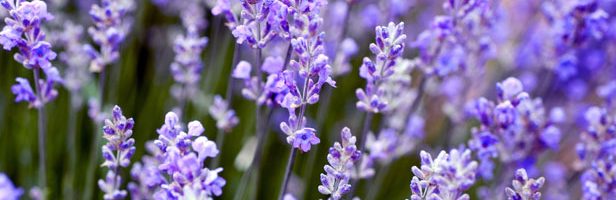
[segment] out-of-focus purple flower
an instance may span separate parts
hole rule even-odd
[[[0,173],[0,197],[2,197],[2,199],[9,200],[18,200],[23,193],[23,189],[15,187],[11,181],[8,176],[3,173]]]
[[[51,50],[51,44],[45,41],[46,34],[41,30],[42,23],[53,18],[47,11],[47,6],[45,2],[36,0],[31,2],[25,1],[14,1],[2,0],[0,3],[4,9],[8,10],[10,14],[5,20],[5,25],[0,33],[0,43],[5,50],[12,50],[15,46],[20,50],[14,55],[14,59],[22,64],[25,68],[35,70],[35,80],[34,80],[36,91],[32,91],[27,80],[22,78],[17,78],[17,84],[12,87],[12,91],[16,96],[15,102],[25,101],[29,102],[31,107],[39,108],[56,97],[58,92],[54,89],[54,85],[63,81],[60,77],[58,70],[52,66],[51,61],[56,58],[56,53]],[[45,80],[38,76],[39,70],[45,73]]]
[[[137,181],[130,184],[131,192],[136,198],[159,199],[210,199],[215,196],[220,196],[226,181],[218,175],[222,170],[222,168],[211,170],[204,166],[206,159],[216,157],[219,152],[215,143],[209,140],[205,136],[201,136],[205,130],[200,122],[194,121],[188,123],[188,129],[185,133],[177,115],[170,111],[165,117],[165,123],[157,130],[159,137],[148,149],[152,156],[144,158],[143,163],[134,165],[138,168],[132,170],[144,169],[153,177],[144,177],[133,174]]]
[[[514,78],[508,78],[504,81],[497,84],[497,102],[490,101],[484,98],[480,98],[469,107],[469,113],[475,117],[481,124],[481,126],[473,129],[472,139],[469,142],[469,146],[472,150],[477,152],[482,167],[481,176],[485,179],[490,179],[492,176],[492,168],[494,165],[489,163],[495,158],[499,158],[502,162],[520,165],[532,165],[536,157],[540,153],[548,149],[557,149],[561,139],[561,132],[547,114],[541,99],[531,99],[520,81]]]
[[[242,95],[247,99],[255,101],[259,105],[272,105],[281,102],[286,90],[284,80],[281,71],[275,71],[282,68],[281,63],[277,62],[277,58],[272,58],[268,57],[261,67],[268,75],[264,83],[258,76],[251,76],[252,65],[248,62],[244,61],[240,61],[235,68],[231,77],[243,80],[244,84],[244,88],[242,90]]]
[[[102,154],[105,161],[102,166],[110,168],[105,178],[98,181],[98,185],[105,194],[103,199],[124,199],[127,195],[126,190],[121,190],[122,181],[120,168],[122,167],[126,168],[130,163],[130,159],[135,152],[134,141],[132,137],[132,129],[134,126],[134,120],[131,118],[127,119],[122,113],[120,106],[115,106],[112,111],[112,119],[105,119],[105,125],[103,128],[103,137],[109,141],[102,148]]]
[[[366,89],[356,89],[356,95],[359,101],[356,103],[357,108],[367,112],[379,113],[386,109],[388,103],[383,98],[383,91],[381,84],[394,74],[397,69],[393,68],[396,64],[397,60],[402,54],[404,50],[406,36],[403,32],[404,28],[404,23],[402,22],[396,25],[391,21],[388,26],[378,26],[375,28],[376,32],[376,42],[371,44],[370,47],[371,52],[376,55],[375,62],[368,58],[364,58],[362,66],[360,68],[360,76],[367,81]]]
[[[182,35],[177,37],[174,43],[174,49],[175,55],[174,62],[169,66],[176,84],[172,88],[172,93],[179,102],[189,100],[196,94],[194,94],[198,89],[198,84],[201,79],[201,75],[203,68],[203,64],[201,56],[203,50],[207,44],[208,40],[206,37],[199,37],[198,32],[194,32],[189,29],[189,27],[185,27],[188,29],[186,35]]]
[[[539,191],[545,182],[545,178],[541,177],[537,179],[529,178],[524,168],[519,168],[515,173],[514,180],[513,178],[512,184],[513,188],[508,187],[504,190],[509,200],[518,200],[522,199],[529,200],[537,200],[541,199],[541,194]]]
[[[94,23],[94,26],[88,28],[88,32],[91,36],[93,41],[99,46],[100,50],[95,50],[93,46],[85,45],[84,50],[89,53],[92,59],[90,66],[90,70],[94,72],[99,72],[104,70],[105,66],[114,62],[119,58],[120,47],[129,32],[132,25],[132,19],[129,15],[135,8],[135,2],[132,0],[101,0],[101,5],[92,5],[89,13]]]
[[[239,119],[236,115],[234,110],[230,109],[227,101],[218,95],[214,97],[214,104],[210,107],[209,112],[216,121],[217,128],[228,132],[239,123]]]
[[[87,67],[90,61],[88,54],[83,49],[83,45],[84,37],[83,39],[84,28],[70,21],[63,23],[63,31],[56,34],[56,42],[64,47],[64,51],[59,54],[59,60],[63,62],[66,66],[64,73],[64,86],[71,92],[73,101],[76,105],[72,106],[79,106],[83,100],[80,96],[81,89],[90,81],[91,75]]]
[[[410,184],[411,192],[411,200],[430,199],[446,199],[467,200],[471,198],[463,192],[468,189],[475,183],[475,179],[478,163],[471,159],[471,151],[467,149],[462,151],[454,149],[448,153],[442,150],[437,157],[433,159],[431,155],[424,151],[420,151],[421,163],[420,167],[413,166],[412,171],[414,175]]]
[[[355,162],[359,160],[361,153],[357,148],[355,144],[356,140],[356,137],[352,135],[349,128],[345,127],[341,132],[341,143],[337,142],[330,148],[327,157],[329,165],[325,165],[324,169],[326,174],[321,173],[320,177],[321,183],[318,187],[319,192],[325,195],[329,195],[331,199],[336,200],[341,199],[343,195],[349,192],[351,188],[349,181],[351,177],[351,173],[353,170]]]

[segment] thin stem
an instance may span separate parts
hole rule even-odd
[[[382,168],[379,173],[376,173],[376,178],[374,184],[369,184],[367,185],[368,187],[373,186],[378,186],[380,187],[372,188],[372,187],[366,191],[368,191],[368,192],[366,200],[371,200],[375,199],[377,195],[378,195],[382,188],[383,182],[385,181],[385,178],[389,171],[391,162],[389,164],[385,164]]]
[[[364,153],[365,151],[365,147],[366,139],[372,123],[373,113],[369,112],[367,112],[364,119],[364,123],[363,128],[361,134],[361,139],[359,142],[360,148],[360,152]],[[351,190],[348,195],[349,197],[353,197],[353,195],[354,195],[360,179],[360,177],[356,177],[358,178],[352,180],[352,186]],[[360,168],[361,165],[362,167],[362,163],[365,162],[362,155],[359,160],[357,165],[355,165],[357,173],[359,174]]]
[[[297,151],[295,148],[291,148],[291,153],[290,153],[286,168],[285,175],[283,181],[282,188],[280,189],[279,200],[282,200],[285,194],[286,190],[289,180],[294,164]]]
[[[45,113],[43,97],[42,90],[39,80],[39,68],[33,69],[35,86],[37,92],[38,100],[40,104],[37,109],[38,109],[38,137],[39,159],[39,184],[43,192],[42,197],[44,199],[46,199],[45,191],[47,190],[46,185],[46,159],[45,152],[46,130]]]
[[[292,45],[290,42],[289,45],[287,48],[286,56],[284,61],[283,70],[286,70],[291,59],[292,55]]]
[[[84,199],[92,199],[93,194],[93,190],[92,186],[94,185],[94,180],[96,176],[96,171],[98,159],[99,152],[100,148],[99,147],[100,141],[102,137],[99,137],[99,130],[102,126],[102,122],[98,118],[99,116],[95,116],[94,123],[95,125],[94,130],[92,148],[90,154],[90,158],[88,167],[87,171],[85,188]],[[104,99],[105,77],[105,72],[103,69],[99,74],[99,103],[98,108],[100,113],[99,114],[103,112]]]
[[[76,143],[76,127],[77,121],[76,116],[79,109],[76,105],[76,99],[79,98],[76,94],[72,94],[70,102],[70,107],[68,123],[68,130],[67,139],[68,143],[67,148],[67,152],[69,155],[68,172],[70,173],[65,176],[68,182],[66,187],[65,185],[65,198],[74,199],[75,195],[74,194],[75,192],[74,188],[77,160],[77,150],[75,149]]]

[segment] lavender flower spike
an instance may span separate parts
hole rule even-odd
[[[104,199],[123,199],[127,196],[127,192],[121,189],[122,179],[120,176],[120,167],[128,167],[131,158],[135,151],[134,140],[132,137],[132,129],[134,125],[134,120],[131,118],[127,119],[122,113],[120,106],[115,106],[112,111],[112,119],[105,119],[105,125],[103,129],[104,134],[103,137],[108,140],[108,143],[102,147],[102,152],[105,162],[101,165],[109,168],[105,179],[102,179],[98,181],[99,186],[104,193]]]
[[[470,188],[475,182],[475,178],[477,171],[477,162],[471,159],[471,150],[462,150],[453,149],[448,153],[442,150],[434,160],[428,152],[420,151],[421,163],[420,167],[413,166],[412,171],[415,176],[412,179],[410,186],[412,193],[410,200],[433,199],[467,200],[471,197],[463,192]]]
[[[329,199],[336,200],[341,199],[343,195],[349,192],[351,188],[349,181],[351,176],[351,173],[354,167],[354,163],[358,161],[361,156],[361,152],[357,148],[355,144],[356,140],[356,137],[352,135],[349,128],[345,127],[341,132],[341,143],[337,142],[329,149],[329,153],[327,157],[329,164],[323,167],[327,174],[320,174],[321,183],[318,187],[319,193],[326,195],[330,195]]]
[[[402,22],[396,25],[391,21],[388,26],[378,26],[375,28],[376,32],[376,42],[371,44],[370,45],[370,50],[376,56],[374,61],[368,58],[364,58],[362,66],[360,68],[360,76],[367,80],[366,89],[356,89],[356,95],[359,101],[356,103],[358,109],[373,113],[379,113],[387,108],[387,102],[383,98],[383,94],[381,86],[382,82],[393,75],[395,72],[394,66],[396,66],[397,59],[402,56],[404,50],[406,35],[403,34],[404,28],[404,23]]]
[[[0,173],[0,195],[1,199],[6,200],[18,200],[21,195],[23,195],[24,191],[20,188],[16,188],[8,177],[4,173]]]
[[[539,191],[545,182],[545,178],[541,177],[537,179],[529,178],[527,174],[525,169],[521,168],[515,172],[514,180],[512,182],[513,188],[506,187],[505,191],[507,196],[509,200],[537,200],[541,199],[541,194]]]
[[[214,104],[210,107],[209,111],[210,113],[216,121],[217,128],[228,132],[239,123],[239,118],[236,116],[235,111],[229,108],[229,103],[224,99],[218,95],[214,97]]]

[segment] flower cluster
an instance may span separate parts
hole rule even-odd
[[[492,28],[491,25],[493,20],[490,1],[486,0],[467,1],[461,0],[446,1],[443,6],[447,15],[439,15],[434,18],[429,29],[423,31],[413,43],[412,46],[418,48],[420,65],[427,74],[443,77],[469,67],[480,67],[484,65],[486,60],[492,55],[491,51],[492,40],[490,36]]]
[[[21,195],[23,195],[23,190],[19,188],[16,188],[11,181],[8,176],[3,173],[0,173],[0,197],[2,197],[2,199],[9,200],[18,200]]]
[[[176,38],[173,49],[176,54],[174,61],[170,66],[171,72],[176,83],[172,89],[173,96],[180,101],[191,99],[192,96],[198,88],[198,84],[201,78],[201,73],[203,69],[203,63],[201,59],[201,55],[203,50],[207,44],[208,40],[206,37],[199,37],[198,32],[192,31],[187,26],[188,31],[185,35],[181,35]]]
[[[550,66],[555,72],[561,80],[566,80],[578,75],[585,68],[584,63],[580,63],[584,57],[593,55],[587,55],[582,50],[591,45],[592,41],[602,39],[607,33],[609,25],[608,23],[609,14],[599,6],[600,1],[596,0],[575,0],[573,1],[552,1],[544,2],[542,6],[543,12],[550,26],[549,31],[554,39],[553,53],[557,60],[554,66]]]
[[[87,45],[85,49],[91,57],[90,70],[94,72],[99,72],[103,71],[105,66],[114,62],[119,58],[119,54],[120,46],[124,41],[132,25],[132,19],[127,15],[135,9],[135,2],[132,0],[101,0],[101,5],[92,5],[90,12],[90,16],[94,22],[94,26],[90,27],[88,31],[95,43],[100,47],[99,51],[95,50],[92,46]]]
[[[89,57],[86,52],[83,51],[83,38],[84,28],[70,21],[63,24],[64,30],[56,36],[56,42],[63,45],[64,51],[59,54],[59,60],[63,62],[67,66],[64,72],[64,85],[72,93],[73,102],[77,102],[73,106],[81,105],[82,98],[78,98],[81,91],[85,84],[87,84],[90,80],[91,76],[87,67],[90,61]]]
[[[337,142],[329,149],[329,154],[326,156],[329,164],[324,167],[326,174],[321,173],[320,177],[321,183],[318,187],[319,192],[325,195],[329,195],[331,199],[336,200],[341,199],[343,195],[349,192],[351,188],[349,181],[351,177],[351,173],[354,167],[355,162],[359,160],[361,153],[355,144],[356,140],[356,137],[352,135],[349,128],[345,127],[341,132],[341,143]]]
[[[410,187],[412,192],[410,200],[433,199],[454,199],[459,200],[471,198],[463,192],[470,188],[475,182],[475,178],[477,171],[477,162],[471,159],[471,151],[462,149],[461,150],[453,149],[448,153],[442,150],[434,160],[428,152],[420,151],[421,163],[421,167],[412,166],[412,171],[414,175],[411,182]]]
[[[507,196],[509,200],[541,200],[541,194],[539,191],[545,182],[545,178],[541,177],[536,179],[529,178],[524,168],[519,168],[515,173],[514,180],[513,178],[512,184],[513,188],[506,187],[505,191]]]
[[[394,74],[398,70],[394,68],[399,57],[401,57],[404,51],[406,35],[403,33],[404,29],[404,23],[402,22],[396,25],[391,21],[388,26],[378,26],[375,28],[376,34],[376,42],[371,44],[370,47],[371,52],[376,55],[375,62],[368,58],[364,58],[362,66],[360,68],[360,76],[367,81],[366,89],[356,89],[356,95],[359,101],[357,103],[357,108],[367,112],[375,113],[379,113],[387,109],[388,102],[383,98],[383,89],[381,84]]]
[[[102,154],[105,161],[102,166],[109,168],[105,180],[101,179],[98,183],[100,188],[105,194],[103,199],[124,199],[127,195],[127,191],[120,189],[123,180],[120,175],[120,167],[128,167],[130,163],[130,159],[133,155],[135,151],[134,145],[135,141],[132,137],[132,129],[134,125],[134,120],[131,118],[127,119],[122,113],[120,106],[115,106],[112,111],[112,119],[106,119],[103,129],[103,137],[109,141],[102,148]]]
[[[228,132],[240,122],[234,110],[230,109],[228,103],[221,97],[217,95],[214,97],[214,101],[213,105],[209,108],[209,112],[217,122],[216,125],[217,128]]]
[[[235,68],[232,74],[232,77],[238,79],[243,80],[244,84],[244,88],[242,90],[242,94],[245,98],[256,102],[257,105],[273,105],[281,101],[284,96],[285,89],[283,76],[279,73],[283,72],[284,60],[280,57],[267,57],[261,66],[261,70],[265,71],[267,75],[266,81],[264,83],[258,76],[251,76],[252,66],[249,62],[244,61],[240,61]]]
[[[238,19],[232,9],[232,5],[230,0],[218,0],[217,5],[212,9],[212,13],[215,15],[223,14],[227,21],[227,25],[230,29],[238,44],[247,44],[253,48],[263,48],[274,38],[281,32],[279,27],[288,27],[288,24],[285,24],[285,20],[287,15],[287,10],[280,1],[266,0],[242,0],[241,2],[242,10],[240,15],[242,19]]]
[[[45,40],[46,36],[41,27],[42,23],[53,18],[47,11],[47,6],[45,2],[37,0],[29,2],[27,1],[1,0],[0,4],[4,8],[9,11],[9,16],[5,20],[5,25],[0,33],[0,43],[4,49],[8,51],[16,47],[20,50],[14,56],[15,60],[19,62],[26,68],[34,71],[34,82],[36,91],[32,89],[30,82],[26,79],[20,77],[16,78],[17,83],[11,87],[12,92],[16,95],[15,102],[28,102],[30,106],[38,108],[53,100],[57,96],[58,92],[54,89],[54,85],[63,81],[57,69],[51,65],[51,61],[57,57],[56,53],[52,51],[52,47],[50,43]],[[45,75],[45,79],[40,78],[39,70],[43,71]]]
[[[204,129],[201,123],[197,121],[193,121],[188,124],[188,132],[184,132],[177,115],[170,111],[165,117],[165,122],[160,129],[157,130],[159,137],[148,149],[153,154],[152,157],[144,157],[143,163],[134,165],[132,176],[139,182],[131,183],[130,187],[133,197],[139,199],[147,198],[164,199],[210,199],[214,196],[220,196],[222,193],[222,187],[227,183],[219,174],[222,170],[222,168],[211,170],[204,166],[205,159],[216,157],[219,152],[215,143],[202,136]],[[145,170],[141,173],[147,173],[147,175],[137,173],[140,169]]]
[[[581,183],[583,188],[584,199],[608,199],[616,197],[616,189],[611,185],[616,184],[615,180],[616,176],[616,167],[614,165],[616,153],[616,124],[612,115],[610,115],[606,109],[595,107],[590,107],[585,114],[585,118],[588,125],[587,129],[581,134],[579,142],[576,149],[579,157],[584,163],[585,169],[581,179]]]
[[[469,142],[470,148],[476,152],[481,161],[481,176],[486,179],[491,179],[493,166],[492,159],[497,157],[505,163],[510,163],[520,165],[524,167],[532,167],[538,154],[547,149],[554,149],[558,148],[560,141],[561,133],[554,123],[558,121],[546,117],[545,109],[541,99],[531,99],[524,89],[522,84],[518,79],[510,77],[500,83],[497,83],[497,91],[498,101],[494,102],[481,98],[470,104],[468,110],[481,124],[481,127],[472,129],[472,138]]]

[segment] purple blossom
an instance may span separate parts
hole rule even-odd
[[[537,200],[541,199],[541,194],[539,191],[545,182],[545,178],[541,177],[536,179],[529,178],[527,174],[525,169],[521,168],[515,172],[514,180],[513,178],[512,184],[513,188],[506,187],[505,192],[509,200]]]
[[[239,119],[236,115],[235,111],[229,108],[229,103],[217,94],[214,98],[214,104],[210,107],[209,112],[216,121],[217,128],[228,132],[239,123]]]
[[[357,108],[367,112],[379,113],[386,109],[388,102],[383,97],[383,89],[381,84],[394,74],[398,70],[394,68],[398,59],[404,51],[406,35],[403,34],[404,28],[404,23],[402,22],[396,25],[391,21],[388,26],[376,26],[376,42],[371,44],[370,47],[371,52],[376,55],[375,62],[368,58],[364,58],[362,66],[360,68],[360,76],[366,80],[367,82],[365,90],[363,89],[357,89],[356,94],[359,101],[356,104]]]
[[[88,32],[91,36],[93,41],[100,47],[100,50],[95,50],[94,47],[87,45],[84,50],[89,53],[92,59],[90,66],[90,70],[94,72],[99,72],[104,70],[105,66],[115,62],[119,57],[120,46],[124,41],[132,25],[132,20],[128,13],[132,12],[135,8],[135,4],[133,0],[101,0],[101,5],[92,5],[89,13],[94,23],[94,26],[88,28]]]
[[[206,37],[199,37],[198,32],[192,32],[188,26],[186,35],[182,35],[177,37],[174,43],[174,50],[175,54],[174,62],[169,66],[176,84],[172,88],[172,93],[177,100],[180,101],[190,100],[199,87],[199,82],[201,79],[201,75],[203,68],[203,64],[201,56],[203,50],[207,44],[208,40]]]
[[[469,195],[463,192],[469,189],[475,182],[475,178],[477,171],[477,162],[471,159],[471,151],[467,149],[461,151],[454,149],[449,152],[441,151],[437,157],[433,159],[431,155],[424,151],[420,151],[421,163],[420,167],[413,166],[412,171],[414,175],[410,184],[411,192],[411,200],[429,199],[455,199],[457,200],[470,199]]]
[[[47,11],[47,5],[42,1],[12,1],[2,0],[0,3],[10,14],[5,20],[5,25],[0,33],[0,42],[5,50],[12,50],[15,46],[20,50],[14,55],[14,59],[22,64],[25,68],[34,70],[35,77],[34,84],[35,82],[36,93],[32,89],[26,79],[20,78],[16,79],[18,83],[11,88],[16,97],[15,101],[18,102],[24,101],[29,102],[30,106],[37,108],[41,107],[52,100],[57,96],[57,92],[54,88],[54,85],[62,82],[58,70],[52,66],[51,61],[56,58],[56,53],[51,50],[51,44],[45,41],[46,34],[41,30],[41,24],[53,18]],[[45,73],[45,80],[38,76],[39,69]]]
[[[216,157],[219,151],[214,142],[207,139],[205,136],[201,136],[205,130],[200,122],[194,121],[188,123],[187,132],[184,131],[177,115],[170,111],[165,117],[165,122],[157,131],[160,137],[152,143],[148,148],[153,157],[146,156],[142,163],[134,165],[133,171],[140,169],[144,169],[152,177],[146,177],[135,174],[132,176],[138,181],[130,184],[131,193],[137,198],[172,199],[208,199],[222,194],[222,188],[227,182],[218,174],[222,171],[222,167],[213,170],[209,169],[204,166],[206,159]]]
[[[84,28],[81,26],[76,24],[71,21],[69,21],[63,24],[63,31],[56,34],[56,44],[63,44],[64,51],[59,54],[59,60],[63,62],[66,66],[64,73],[64,86],[71,92],[73,100],[77,105],[81,105],[82,98],[78,97],[81,90],[91,79],[91,75],[87,67],[90,62],[88,54],[83,50]]]
[[[102,152],[105,162],[101,165],[109,168],[105,179],[101,179],[98,181],[98,185],[105,194],[103,199],[123,199],[127,196],[127,192],[121,189],[122,179],[120,175],[121,172],[120,167],[126,168],[130,163],[130,159],[135,152],[134,141],[132,137],[132,129],[134,126],[134,120],[131,118],[128,119],[123,115],[120,107],[115,106],[112,111],[112,119],[105,119],[105,125],[103,128],[103,137],[109,141],[102,148]]]
[[[9,200],[18,200],[23,193],[24,191],[20,188],[15,187],[11,181],[8,176],[3,173],[0,173],[0,195],[2,199]]]
[[[240,61],[235,68],[231,77],[243,80],[244,86],[242,90],[242,95],[247,99],[254,101],[259,105],[272,105],[275,103],[279,103],[284,96],[286,90],[283,77],[280,71],[274,71],[281,68],[280,63],[272,60],[276,60],[276,58],[267,57],[261,68],[268,73],[269,73],[264,83],[258,76],[251,76],[252,65],[245,61]]]
[[[351,173],[354,168],[354,164],[359,160],[361,153],[355,144],[356,140],[356,137],[352,135],[349,128],[346,127],[341,130],[341,143],[337,142],[330,148],[327,157],[329,165],[325,165],[324,169],[326,174],[321,173],[320,177],[321,183],[318,187],[319,192],[325,195],[329,195],[331,199],[336,200],[341,199],[343,195],[347,193],[352,189],[349,181],[351,177]]]

